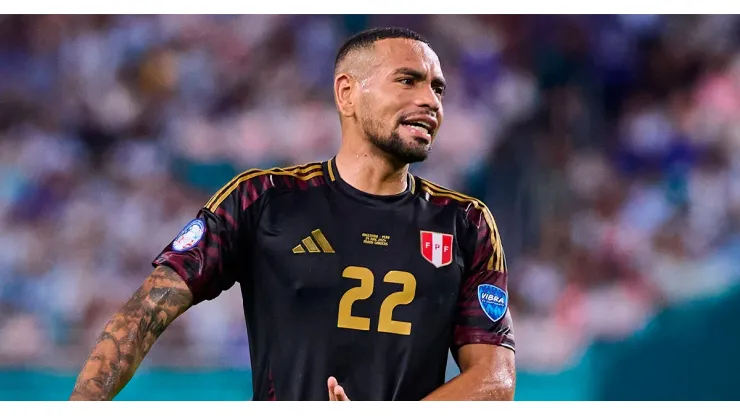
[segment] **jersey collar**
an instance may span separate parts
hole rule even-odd
[[[377,195],[364,192],[353,187],[342,179],[336,167],[336,157],[327,161],[323,162],[324,173],[332,188],[336,189],[347,196],[369,206],[381,208],[386,207],[393,207],[405,203],[414,198],[416,191],[416,178],[410,173],[408,173],[407,180],[407,187],[403,192],[393,195]]]

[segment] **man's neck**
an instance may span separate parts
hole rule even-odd
[[[370,144],[368,143],[358,146],[342,145],[336,157],[336,166],[342,179],[353,187],[363,192],[376,195],[394,195],[404,192],[408,185],[408,164],[400,165],[392,161],[390,157]]]

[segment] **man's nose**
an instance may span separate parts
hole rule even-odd
[[[436,113],[441,107],[441,100],[439,96],[430,85],[427,85],[421,88],[420,88],[416,98],[416,106],[428,108]]]

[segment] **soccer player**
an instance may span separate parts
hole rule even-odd
[[[156,267],[135,294],[108,322],[81,371],[70,399],[112,399],[129,380],[158,337],[176,317],[201,301],[210,300],[239,282],[250,343],[254,400],[512,400],[515,383],[514,338],[508,305],[506,261],[494,219],[483,202],[409,174],[408,164],[426,160],[442,120],[445,83],[437,55],[420,35],[406,29],[384,28],[357,33],[340,48],[335,64],[334,93],[341,124],[342,144],[334,159],[287,168],[251,169],[237,176],[216,193],[152,263]],[[447,353],[450,349],[462,372],[445,384]]]

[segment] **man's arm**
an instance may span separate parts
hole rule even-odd
[[[440,387],[427,396],[424,400],[513,400],[515,385],[515,346],[512,317],[508,307],[508,272],[500,235],[492,215],[486,206],[479,202],[465,210],[467,233],[462,233],[460,241],[466,255],[466,265],[457,302],[451,348],[461,371],[460,375]]]
[[[172,321],[193,304],[193,295],[185,282],[170,267],[158,266],[135,293],[107,324],[92,350],[79,375],[69,400],[112,400],[128,382],[154,343]]]
[[[234,285],[236,276],[242,275],[240,267],[241,257],[234,254],[246,252],[244,244],[256,229],[260,210],[263,202],[262,195],[277,182],[265,177],[271,172],[250,170],[234,178],[217,192],[209,201],[152,262],[155,269],[138,290],[108,323],[93,348],[78,377],[71,400],[111,400],[128,382],[158,337],[178,316],[194,305],[214,299]],[[305,169],[319,170],[317,165]]]
[[[513,401],[516,381],[515,370],[515,356],[514,351],[508,348],[494,345],[482,344],[469,344],[461,347],[458,352],[458,360],[461,370],[460,374],[434,391],[422,400],[427,401]],[[330,401],[350,401],[343,389],[337,382],[336,378],[330,377],[328,381],[328,391]]]
[[[460,374],[434,391],[423,400],[453,401],[492,400],[504,401],[513,400],[516,380],[514,352],[510,349],[501,346],[482,344],[469,344],[461,347],[458,352],[458,362],[461,369]]]

